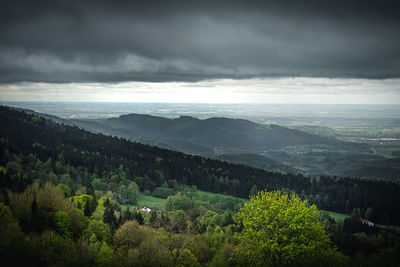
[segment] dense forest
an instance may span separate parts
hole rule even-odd
[[[259,189],[278,190],[284,188],[292,190],[311,203],[316,204],[319,208],[338,212],[349,213],[355,208],[359,208],[363,215],[368,208],[374,209],[370,220],[383,224],[397,224],[400,220],[400,185],[394,183],[382,181],[371,181],[362,179],[331,177],[321,176],[313,179],[300,175],[282,174],[195,156],[132,142],[127,140],[87,132],[74,127],[57,124],[39,117],[29,115],[3,107],[1,111],[0,150],[2,155],[0,164],[5,165],[8,161],[7,155],[11,153],[25,155],[32,154],[42,161],[50,160],[51,166],[55,167],[60,158],[67,164],[76,168],[82,166],[86,168],[88,173],[101,177],[121,166],[131,180],[135,180],[139,186],[141,191],[148,190],[152,191],[166,180],[174,180],[179,184],[195,185],[201,190],[247,198],[250,190],[254,185]],[[23,188],[31,182],[32,177],[21,177],[17,175],[7,174],[14,176],[1,179],[10,186]],[[86,177],[82,183],[87,186],[92,180]],[[77,183],[78,176],[72,174],[71,180]]]
[[[266,265],[249,252],[255,250],[245,241],[248,236],[246,230],[247,221],[251,216],[239,216],[247,213],[244,204],[249,195],[256,196],[259,190],[274,190],[284,213],[288,194],[296,193],[302,200],[292,197],[301,209],[297,214],[307,214],[308,204],[314,204],[320,209],[351,214],[350,218],[338,222],[329,217],[320,217],[315,206],[311,207],[312,227],[301,232],[301,240],[309,230],[313,240],[316,228],[323,246],[330,254],[315,258],[329,265],[371,266],[378,265],[395,266],[399,264],[400,246],[399,236],[393,228],[366,225],[360,222],[364,218],[376,223],[397,225],[400,220],[400,188],[398,184],[388,182],[346,178],[328,177],[311,178],[300,175],[282,174],[190,155],[132,142],[124,139],[90,133],[74,127],[59,124],[44,118],[5,107],[0,107],[0,255],[1,265],[62,266],[228,266]],[[270,266],[281,266],[295,263],[309,266],[322,264],[305,257],[303,264],[284,260],[297,258],[296,249],[290,245],[281,250],[290,254],[275,253],[268,261]],[[152,207],[152,212],[143,212],[136,208],[140,196],[150,196],[164,200],[163,205]],[[252,208],[258,202],[263,203],[265,199],[261,193],[258,198],[252,198]],[[300,220],[287,222],[302,231]],[[277,242],[285,236],[277,235]]]

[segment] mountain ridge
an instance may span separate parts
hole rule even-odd
[[[130,114],[126,115],[122,115],[117,118],[110,118],[105,120],[104,124],[120,130],[129,130],[150,138],[161,140],[168,140],[183,141],[199,145],[203,145],[217,149],[230,151],[232,148],[242,152],[261,152],[264,150],[279,149],[293,145],[307,145],[316,144],[329,145],[344,150],[355,149],[365,151],[369,151],[368,145],[363,144],[351,143],[342,141],[329,137],[320,136],[302,131],[281,126],[275,124],[265,125],[242,119],[235,119],[220,117],[213,117],[206,119],[200,119],[188,116],[183,116],[173,119],[149,115],[137,114]]]

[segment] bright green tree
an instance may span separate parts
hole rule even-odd
[[[77,207],[83,211],[84,211],[85,215],[86,216],[90,216],[92,213],[96,208],[96,201],[92,195],[84,194],[82,194],[82,195],[70,197],[69,200],[74,203]]]
[[[278,191],[270,192],[261,191],[257,196],[251,197],[251,201],[242,208],[236,216],[235,221],[244,228],[238,235],[240,242],[235,250],[235,258],[240,265],[263,266],[282,266],[303,265],[307,266],[320,265],[326,266],[338,264],[340,256],[330,239],[321,220],[320,215],[315,205],[309,206],[307,201],[303,201],[295,194],[288,195],[282,194]]]

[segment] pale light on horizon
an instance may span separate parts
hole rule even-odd
[[[71,102],[154,102],[177,103],[266,103],[289,104],[400,104],[400,79],[375,80],[363,79],[301,78],[270,78],[235,80],[231,79],[209,80],[197,82],[166,82],[162,83],[144,82],[98,83],[66,83],[62,84],[46,83],[28,83],[6,84],[0,85],[0,101],[48,101]]]

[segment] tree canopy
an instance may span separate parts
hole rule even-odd
[[[243,227],[242,231],[238,234],[240,242],[235,251],[235,255],[238,261],[243,265],[262,266],[284,266],[289,265],[304,264],[308,265],[328,263],[332,265],[340,256],[330,239],[321,220],[320,215],[315,205],[309,206],[307,201],[302,201],[297,195],[293,194],[289,195],[283,194],[278,191],[269,192],[261,191],[255,196],[251,197],[251,201],[242,208],[235,218],[236,223]]]

